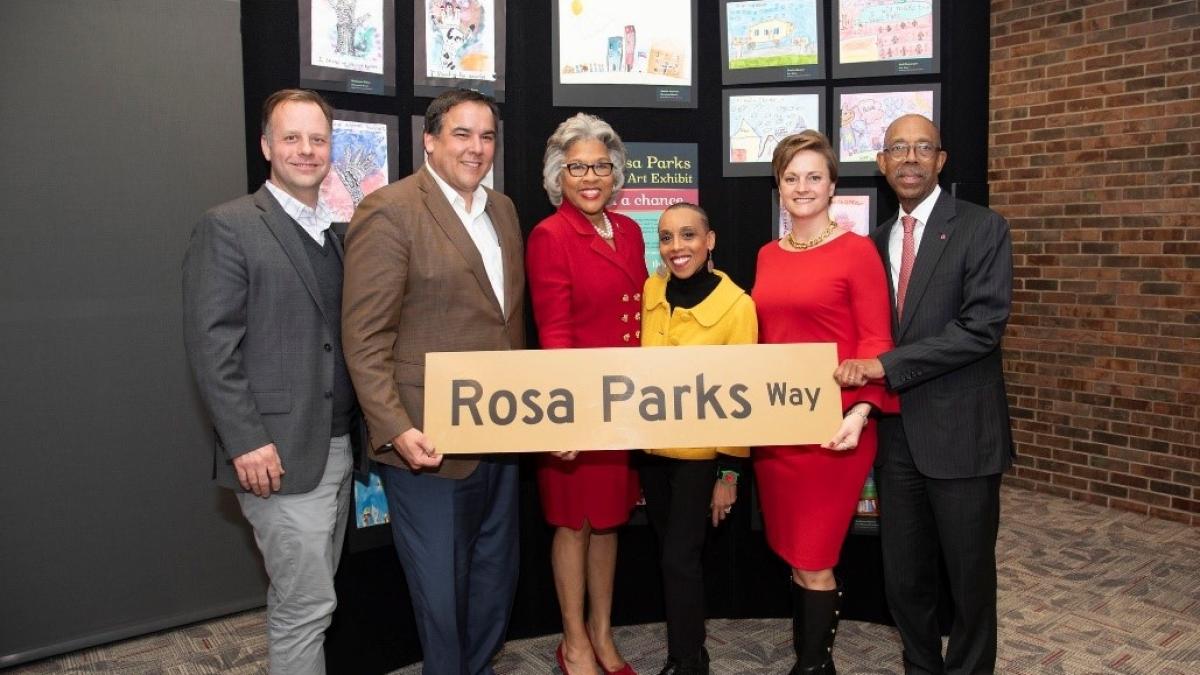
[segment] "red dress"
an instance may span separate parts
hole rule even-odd
[[[848,358],[872,358],[892,348],[888,289],[883,265],[871,240],[848,232],[823,245],[803,251],[786,251],[775,240],[760,248],[752,297],[758,309],[760,343],[836,342],[839,362]],[[876,426],[873,422],[863,431],[856,449],[843,452],[827,450],[816,445],[761,447],[754,450],[754,466],[768,543],[772,549],[794,568],[815,571],[835,566],[862,488],[876,453]],[[896,400],[880,383],[842,390],[843,410],[862,400],[891,413],[897,410]]]
[[[534,317],[542,349],[568,348],[639,347],[641,294],[647,276],[642,232],[635,221],[613,212],[607,213],[614,230],[615,251],[603,240],[581,212],[565,200],[556,212],[535,226],[526,245],[526,267]],[[630,468],[628,450],[580,452],[573,461],[563,461],[546,452],[539,457],[537,476],[542,505],[548,523],[580,530],[586,522],[598,530],[623,525],[641,494],[636,472]]]

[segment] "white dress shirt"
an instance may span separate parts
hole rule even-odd
[[[480,253],[488,279],[503,313],[505,306],[503,261],[499,240],[493,224],[486,213],[487,195],[483,185],[477,186],[472,196],[472,209],[467,210],[465,199],[445,182],[427,162],[426,167],[447,199]]]
[[[889,266],[893,289],[898,288],[902,256],[903,228],[901,222],[903,216],[912,215],[917,221],[913,231],[914,241],[914,259],[918,252],[926,223],[941,192],[940,186],[935,184],[934,190],[910,213],[906,213],[901,205],[894,225],[889,235],[888,248]]]
[[[304,231],[310,235],[318,245],[324,246],[326,230],[331,226],[332,218],[322,202],[318,201],[316,208],[311,208],[268,180],[264,184],[284,211],[300,225]]]

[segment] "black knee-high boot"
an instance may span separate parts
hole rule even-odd
[[[842,593],[841,589],[822,591],[806,589],[792,582],[793,606],[793,645],[797,660],[789,675],[836,675],[832,654],[832,649],[839,619]]]

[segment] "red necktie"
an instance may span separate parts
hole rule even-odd
[[[910,215],[906,215],[901,218],[903,230],[901,261],[897,289],[897,317],[901,316],[904,306],[906,291],[915,258],[915,249],[914,230],[917,220]]]

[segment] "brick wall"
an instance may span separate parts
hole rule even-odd
[[[992,0],[989,177],[992,206],[1013,225],[1015,277],[1013,315],[1006,338],[1006,367],[1019,460],[1008,480],[1011,484],[1200,526],[1200,3],[1195,0]]]

